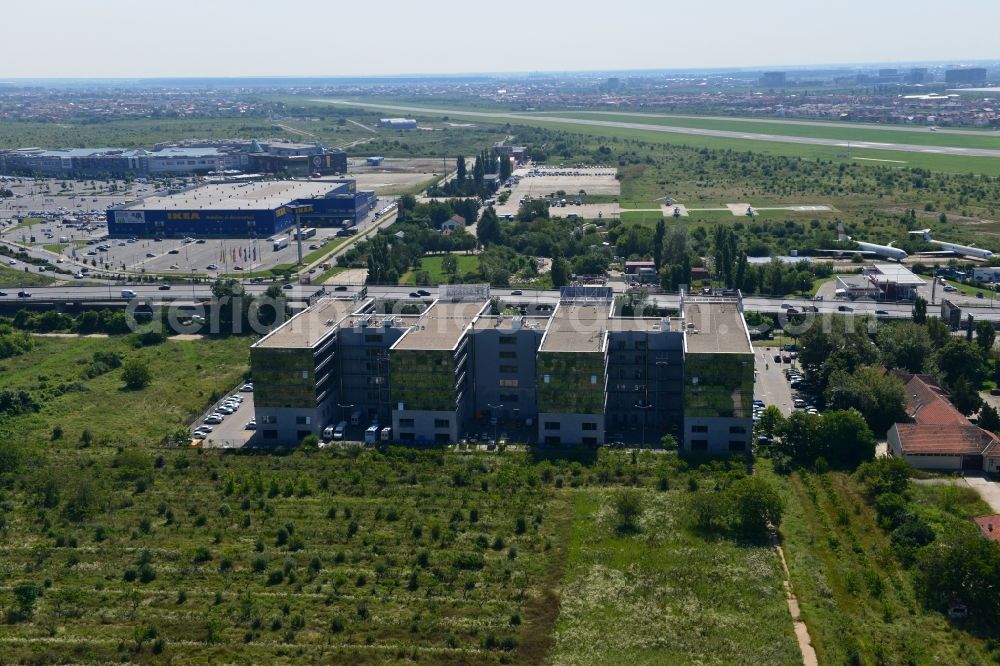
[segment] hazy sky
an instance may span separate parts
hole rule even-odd
[[[361,0],[7,0],[0,11],[5,29],[0,34],[0,77],[323,76],[428,73],[684,68],[907,61],[1000,59],[1000,0],[684,0],[547,0],[453,1]]]

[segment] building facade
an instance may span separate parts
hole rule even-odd
[[[753,354],[738,298],[686,300],[680,318],[633,318],[616,316],[610,288],[564,288],[552,310],[532,309],[514,297],[503,303],[489,297],[489,287],[447,285],[439,297],[393,301],[324,299],[255,344],[250,358],[259,401],[257,408],[259,435],[265,442],[296,443],[307,434],[321,434],[326,426],[357,414],[353,439],[369,424],[390,425],[393,442],[445,444],[478,434],[510,432],[516,440],[556,446],[594,446],[612,442],[658,444],[664,435],[671,435],[687,449],[719,454],[749,452],[752,432]]]

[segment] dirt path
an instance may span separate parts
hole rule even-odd
[[[804,666],[819,666],[815,650],[812,645],[807,626],[801,618],[800,609],[790,579],[790,574],[784,554],[776,532],[772,527],[770,531],[770,541],[777,554],[784,573],[784,579],[783,583],[786,595],[786,599],[793,622],[794,630],[801,654]]]

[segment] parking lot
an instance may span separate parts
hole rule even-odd
[[[517,180],[511,187],[511,194],[507,202],[496,206],[496,213],[501,216],[516,214],[522,200],[526,197],[530,199],[559,197],[566,200],[565,214],[576,212],[582,217],[597,218],[597,213],[602,212],[604,217],[617,216],[617,204],[613,204],[615,212],[610,207],[605,211],[601,209],[588,210],[585,212],[572,210],[583,206],[576,205],[575,201],[582,191],[589,195],[620,195],[620,183],[616,178],[616,169],[612,167],[590,167],[584,168],[564,167],[522,167],[513,172],[512,177]],[[554,215],[564,211],[560,205],[560,211],[553,211]]]
[[[755,347],[755,363],[756,379],[754,396],[768,405],[776,405],[786,417],[794,410],[792,392],[783,370],[791,366],[783,363],[779,364],[774,363],[774,356],[778,345],[773,345],[769,347]]]
[[[413,159],[405,158],[385,159],[381,166],[368,166],[363,159],[354,158],[349,165],[347,177],[356,179],[358,191],[373,190],[379,197],[397,195],[409,192],[418,186],[424,185],[434,178],[444,173],[446,169],[454,168],[453,164],[444,163],[439,159],[429,159],[425,158]]]
[[[205,418],[214,412],[231,396],[238,395],[242,397],[243,401],[237,409],[230,415],[224,415],[224,420],[220,423],[211,425],[212,430],[202,442],[202,446],[206,448],[240,448],[247,444],[257,430],[246,429],[247,424],[254,416],[253,393],[240,391],[235,388],[206,411],[191,427],[192,432],[205,423]]]

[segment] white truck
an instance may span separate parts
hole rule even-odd
[[[281,237],[273,240],[273,251],[278,251],[284,248],[288,247],[288,237]]]

